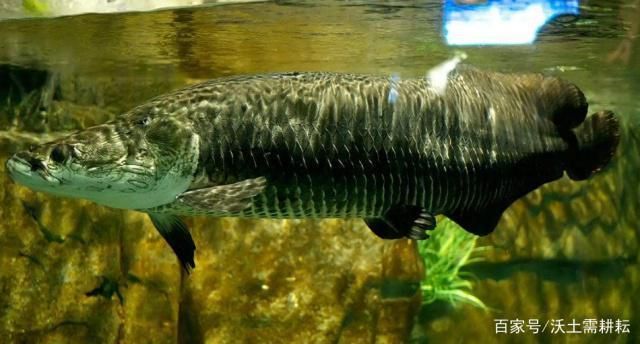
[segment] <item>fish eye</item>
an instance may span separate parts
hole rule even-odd
[[[55,162],[58,163],[63,163],[69,159],[71,151],[69,145],[65,144],[57,144],[53,149],[50,154],[50,159]]]

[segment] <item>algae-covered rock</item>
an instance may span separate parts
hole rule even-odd
[[[637,315],[637,310],[640,306],[638,298],[629,297],[640,292],[639,282],[640,270],[637,264],[623,265],[615,262],[607,266],[598,267],[574,265],[573,272],[557,264],[547,266],[549,275],[558,275],[560,270],[567,275],[564,279],[554,279],[544,275],[540,271],[517,266],[502,275],[494,274],[490,276],[482,275],[474,289],[475,294],[490,307],[492,311],[486,311],[467,305],[463,305],[456,309],[449,309],[437,319],[423,320],[436,309],[427,308],[422,312],[417,330],[420,334],[416,339],[431,343],[467,342],[469,338],[481,338],[482,342],[491,343],[630,343],[638,337],[635,326],[640,320]],[[535,334],[525,326],[525,333],[496,334],[495,319],[522,320],[527,324],[532,320],[537,320],[542,325],[555,319],[562,319],[565,332],[570,330],[568,325],[573,319],[582,325],[577,329],[581,331],[584,319],[598,319],[627,320],[631,325],[630,334],[615,333],[615,328],[612,334],[591,334],[587,333],[573,334],[562,333],[552,334],[550,325],[542,332]],[[597,275],[587,270],[595,268],[601,274]]]
[[[197,251],[196,272],[185,281],[182,327],[188,341],[224,342],[232,338],[241,342],[334,342],[342,337],[367,339],[384,338],[406,338],[410,330],[413,316],[420,302],[416,288],[422,269],[418,262],[415,246],[407,241],[385,242],[371,235],[360,221],[341,221],[337,220],[309,221],[294,220],[290,221],[221,219],[217,220],[193,221],[192,226],[195,238],[201,248]],[[385,284],[394,283],[411,291],[395,295],[385,295]],[[392,326],[380,326],[392,319]]]

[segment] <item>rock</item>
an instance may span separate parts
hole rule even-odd
[[[394,281],[407,285],[417,285],[422,273],[415,247],[404,242],[385,242],[371,235],[360,221],[244,220],[230,219],[208,220],[192,222],[195,240],[204,248],[197,251],[197,270],[186,282],[184,295],[187,299],[184,306],[189,316],[182,325],[191,340],[203,339],[208,342],[250,341],[265,342],[280,339],[284,342],[304,342],[310,340],[320,342],[334,342],[343,338],[407,338],[412,324],[412,318],[420,303],[417,287],[408,295],[384,296],[384,284]],[[381,320],[394,322],[393,326],[381,327]]]
[[[580,342],[607,343],[632,341],[638,335],[634,333],[634,325],[640,321],[636,311],[640,306],[638,299],[628,297],[640,292],[639,275],[640,268],[636,262],[614,262],[600,266],[576,264],[564,270],[561,265],[549,265],[546,269],[550,274],[541,273],[545,267],[542,263],[525,268],[518,266],[507,272],[497,266],[486,270],[495,272],[490,275],[478,275],[482,278],[475,283],[473,292],[490,307],[492,311],[485,311],[466,305],[448,311],[436,320],[420,321],[415,331],[431,342],[466,342],[470,338],[482,338],[483,342],[502,343],[531,343],[550,342],[571,343]],[[535,335],[528,331],[523,334],[496,334],[495,319],[522,320],[528,323],[529,319],[537,319],[542,325],[554,319],[563,319],[566,331],[573,318],[582,325],[583,319],[627,319],[631,325],[631,335],[611,334],[551,334],[549,326],[544,333]],[[430,312],[431,308],[427,307],[422,313]]]

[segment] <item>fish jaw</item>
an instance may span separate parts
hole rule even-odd
[[[47,172],[46,166],[42,169],[34,169],[34,166],[22,155],[18,153],[6,161],[5,165],[5,169],[13,181],[36,191],[39,191],[53,193],[55,186],[61,185],[63,181]]]

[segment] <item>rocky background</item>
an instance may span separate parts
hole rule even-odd
[[[190,276],[182,272],[173,254],[143,214],[108,209],[82,201],[49,197],[12,184],[0,166],[0,342],[77,343],[93,342],[154,343],[316,342],[329,343],[467,342],[471,337],[486,342],[635,342],[640,336],[640,270],[638,252],[640,192],[640,150],[638,93],[640,89],[640,64],[618,69],[602,64],[619,43],[613,39],[625,26],[616,21],[599,24],[603,31],[591,32],[588,25],[618,11],[604,10],[573,27],[551,27],[549,37],[534,47],[495,52],[469,48],[474,64],[505,70],[532,70],[559,73],[584,87],[593,109],[611,108],[623,118],[623,132],[619,152],[610,167],[589,181],[578,183],[562,180],[543,187],[511,206],[493,234],[480,240],[481,260],[465,269],[476,277],[472,293],[485,302],[490,310],[436,303],[422,307],[418,285],[425,271],[411,241],[381,242],[359,221],[255,221],[224,219],[187,219],[197,244],[196,268]],[[319,17],[315,8],[287,7],[288,20],[279,20],[280,6],[259,8],[235,7],[206,12],[170,11],[118,17],[86,16],[43,22],[18,22],[0,27],[0,61],[16,62],[0,65],[0,163],[20,147],[109,119],[148,98],[187,83],[221,75],[283,70],[326,70],[415,75],[451,54],[430,29],[434,22],[427,12],[382,7],[324,7]],[[617,318],[630,320],[632,335],[495,335],[494,322],[496,318],[549,320],[556,319]],[[587,41],[554,38],[553,33],[567,32]],[[640,61],[637,46],[629,61]]]

